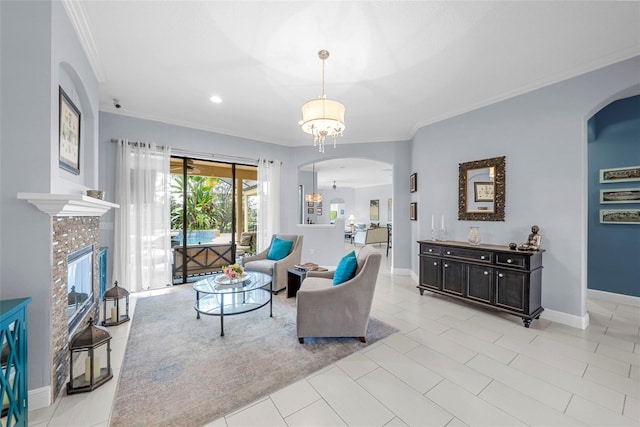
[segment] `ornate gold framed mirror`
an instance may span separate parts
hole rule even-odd
[[[463,163],[459,163],[459,205],[458,220],[489,221],[505,221],[505,156]]]

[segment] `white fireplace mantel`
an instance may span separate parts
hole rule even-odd
[[[41,193],[21,193],[17,194],[18,199],[26,200],[30,203],[36,206],[39,210],[52,216],[101,216],[112,208],[119,208],[118,204],[113,203],[91,197],[84,195],[57,194]]]

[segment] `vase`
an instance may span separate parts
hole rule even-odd
[[[481,241],[481,235],[480,237],[479,227],[472,227],[474,226],[470,227],[470,232],[468,238],[469,243],[473,245],[479,245]]]

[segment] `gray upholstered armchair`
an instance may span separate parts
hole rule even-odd
[[[304,342],[304,337],[358,337],[362,342],[366,342],[366,335],[375,287],[381,260],[381,255],[370,246],[363,246],[357,257],[357,269],[353,278],[336,286],[333,285],[333,279],[334,271],[322,272],[309,272],[297,294],[297,333],[300,343]]]
[[[281,290],[287,286],[287,268],[293,268],[295,264],[300,264],[302,251],[303,235],[274,234],[271,239],[271,243],[268,248],[255,255],[243,257],[243,263],[245,270],[262,272],[272,276],[272,280],[273,292],[277,294]],[[276,237],[282,240],[293,241],[293,244],[289,253],[285,258],[278,260],[272,260],[267,257]]]

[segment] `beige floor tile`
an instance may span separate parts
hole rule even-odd
[[[262,427],[266,426],[275,427],[288,427],[282,418],[276,407],[270,399],[266,399],[244,410],[237,412],[230,416],[226,416],[226,422],[228,427]]]
[[[292,414],[285,418],[286,424],[289,427],[307,427],[311,425],[319,427],[334,427],[345,426],[347,425],[329,405],[324,400],[320,399]]]
[[[556,368],[550,367],[539,361],[525,356],[519,355],[510,365],[510,366],[524,373],[549,383],[569,392],[573,393],[585,399],[618,413],[622,413],[622,409],[625,401],[625,395],[584,378],[580,376],[572,375],[560,369]]]
[[[596,353],[628,364],[632,364],[636,366],[640,366],[640,355],[636,354],[631,351],[627,351],[621,350],[617,348],[612,347],[606,344],[600,344],[597,349]]]
[[[565,412],[569,416],[590,426],[597,427],[621,427],[630,426],[637,427],[638,423],[632,419],[608,410],[600,406],[594,404],[578,396],[573,396]]]
[[[378,365],[371,360],[368,356],[369,351],[365,352],[357,352],[334,363],[352,378],[357,379],[378,368]],[[379,348],[380,346],[375,347]]]
[[[509,366],[500,363],[483,355],[478,355],[466,365],[488,377],[492,378],[561,412],[564,410],[571,397],[571,393],[561,389],[540,379],[536,376],[529,375]]]
[[[286,417],[298,411],[316,401],[321,399],[320,395],[316,392],[306,380],[301,380],[270,395],[272,401],[278,410],[282,417]]]
[[[640,382],[627,376],[618,375],[598,367],[590,365],[585,372],[584,378],[630,396],[636,399],[640,399]]]
[[[480,393],[479,397],[499,408],[504,408],[513,416],[530,426],[538,426],[542,427],[553,426],[582,426],[586,425],[566,415],[561,411],[555,410],[533,398],[522,393],[497,381],[494,381]]]
[[[440,323],[463,332],[490,343],[493,343],[504,335],[502,334],[477,325],[471,320],[463,321],[450,315],[445,315],[436,320]]]
[[[633,398],[629,396],[626,396],[625,404],[623,412],[624,416],[632,419],[633,420],[637,421],[640,426],[640,400]]]
[[[503,426],[507,427],[526,426],[522,422],[479,397],[459,387],[445,379],[425,395],[444,409],[469,426]]]
[[[437,335],[420,328],[406,334],[411,338],[432,349],[437,351],[459,363],[464,364],[476,355],[477,352],[455,342],[441,335]]]
[[[354,425],[382,426],[394,418],[394,414],[384,407],[357,383],[337,367],[314,377],[308,380],[314,388],[347,425]]]
[[[445,426],[453,417],[453,416],[395,376],[383,369],[377,369],[358,380],[359,384],[405,423],[412,426],[428,424],[432,426]]]
[[[466,390],[475,395],[477,394],[491,382],[491,378],[447,357],[440,353],[426,346],[421,346],[407,353],[409,357],[428,369],[447,379],[456,385]]]
[[[377,365],[385,369],[420,393],[424,393],[441,381],[442,377],[431,370],[418,363],[409,357],[387,346],[381,346],[377,349],[367,353],[367,357],[374,361]]]
[[[440,335],[442,337],[461,344],[463,346],[476,353],[481,353],[502,363],[507,364],[515,358],[518,353],[500,346],[484,341],[462,331],[456,329],[452,329]]]

